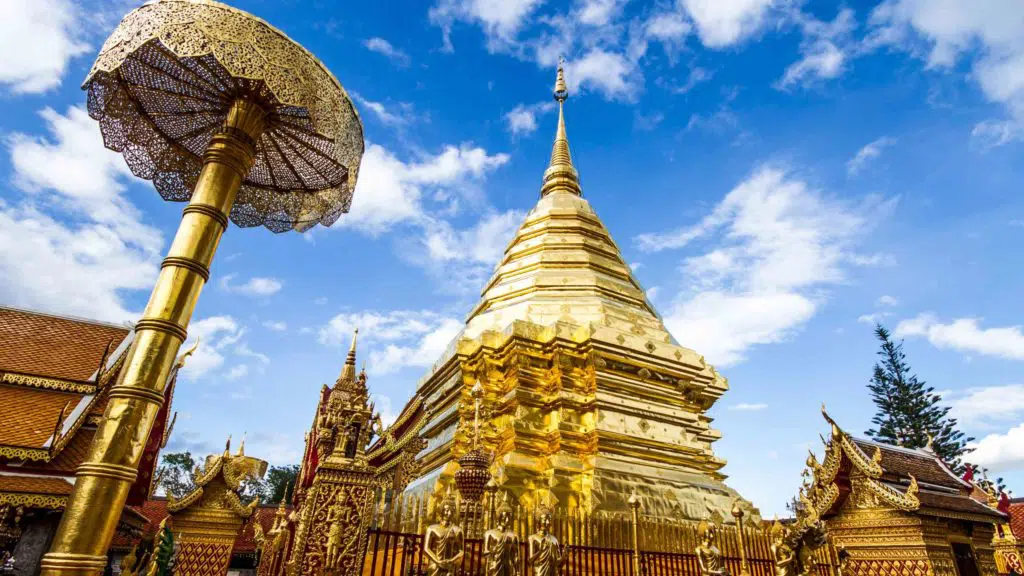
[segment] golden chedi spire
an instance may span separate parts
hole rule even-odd
[[[549,165],[544,174],[544,181],[541,192],[542,197],[559,190],[577,195],[581,195],[578,173],[573,165],[565,126],[563,105],[568,96],[568,91],[564,76],[563,63],[560,62],[557,72],[554,95],[559,107],[559,115],[555,138]]]
[[[356,372],[355,373],[356,359],[356,350],[358,334],[358,327],[354,331],[350,348],[347,355],[346,360],[338,379],[337,382],[351,382],[355,380]]]

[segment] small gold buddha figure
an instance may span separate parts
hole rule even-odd
[[[440,505],[438,515],[440,522],[427,527],[424,543],[424,552],[428,560],[427,576],[451,576],[456,573],[457,567],[464,555],[464,534],[461,528],[453,522],[456,505],[449,486],[448,493]]]
[[[483,553],[486,559],[486,576],[519,576],[519,564],[520,542],[518,535],[511,529],[512,511],[508,501],[508,495],[506,491],[501,505],[498,510],[495,527],[485,532],[483,539]]]
[[[566,556],[563,549],[554,535],[550,534],[550,528],[552,520],[552,511],[547,508],[542,508],[539,519],[539,527],[538,532],[528,537],[528,560],[533,569],[533,576],[559,576],[561,565]]]
[[[786,541],[790,531],[776,519],[771,530],[771,542],[770,551],[775,567],[775,576],[793,576],[796,572],[796,556],[792,548]]]
[[[714,544],[717,534],[717,524],[702,520],[698,525],[698,535],[700,539],[700,543],[695,550],[702,576],[730,576],[729,571],[725,568],[720,550]]]

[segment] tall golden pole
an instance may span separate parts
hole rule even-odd
[[[634,576],[641,576],[640,554],[638,533],[639,531],[639,516],[640,500],[634,491],[628,500],[629,505],[632,513],[632,529],[631,534],[633,555],[633,572]]]
[[[204,163],[192,198],[185,210],[180,224],[144,313],[135,328],[135,337],[117,382],[110,392],[107,410],[98,428],[88,457],[78,470],[75,484],[50,551],[42,560],[42,575],[68,574],[81,575],[95,574],[104,569],[107,562],[106,554],[130,488],[135,479],[140,458],[164,398],[164,390],[171,367],[186,336],[186,329],[202,288],[209,276],[209,270],[220,239],[227,227],[229,214],[237,193],[254,160],[254,144],[264,129],[265,112],[255,103],[236,99],[220,132],[214,136],[204,156]]]
[[[746,576],[750,574],[747,558],[746,550],[745,537],[743,523],[744,512],[737,501],[732,508],[731,513],[737,520],[737,527],[740,551],[739,549],[741,564],[741,575]]]
[[[108,549],[157,415],[163,403],[166,384],[218,246],[229,220],[242,227],[262,225],[275,232],[332,224],[350,205],[363,150],[362,125],[346,93],[330,72],[306,50],[260,19],[212,0],[161,0],[144,4],[126,16],[105,43],[85,83],[90,117],[99,121],[106,147],[123,153],[135,176],[152,180],[163,198],[188,203],[132,342],[85,462],[79,467],[75,484],[49,551],[42,561],[42,575],[98,576],[106,566]]]

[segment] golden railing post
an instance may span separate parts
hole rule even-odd
[[[736,518],[737,526],[739,550],[741,565],[741,576],[748,576],[750,575],[746,552],[745,537],[743,523],[744,513],[737,500],[734,505],[731,511],[732,515]]]
[[[642,576],[641,571],[639,540],[639,517],[640,501],[635,491],[634,491],[628,500],[632,514],[632,528],[631,532],[633,556],[633,572],[634,576]]]
[[[49,553],[41,560],[42,574],[55,576],[61,574],[96,575],[106,567],[108,548],[130,488],[135,479],[142,452],[164,398],[164,390],[173,362],[187,334],[186,330],[200,292],[209,276],[209,268],[221,237],[228,225],[228,216],[239,188],[254,159],[255,143],[263,131],[265,113],[257,104],[236,99],[221,131],[212,138],[204,156],[204,163],[191,200],[187,206],[144,313],[135,326],[135,336],[116,384],[111,388],[105,416],[98,426],[88,457],[77,470],[76,481]]]

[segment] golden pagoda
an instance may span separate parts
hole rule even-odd
[[[553,94],[560,108],[553,149],[538,202],[515,235],[459,336],[421,382],[399,420],[417,422],[416,432],[427,444],[417,455],[416,476],[404,490],[409,494],[443,494],[459,467],[457,460],[474,446],[474,436],[493,457],[490,469],[496,483],[528,506],[540,503],[593,512],[628,512],[627,498],[635,491],[647,515],[700,520],[714,516],[728,519],[739,494],[724,484],[724,460],[713,454],[712,443],[721,437],[706,413],[728,387],[725,379],[695,351],[680,346],[670,335],[600,219],[584,197],[570,151],[563,109],[568,92],[560,65]],[[753,521],[760,521],[757,509],[742,501]],[[470,391],[478,384],[482,392],[480,406]]]

